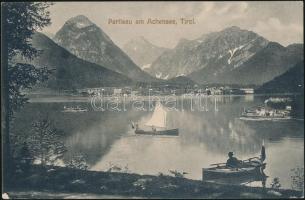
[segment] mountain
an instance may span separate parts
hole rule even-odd
[[[170,85],[181,86],[192,86],[192,87],[198,83],[195,82],[189,78],[185,76],[177,76],[179,77],[175,77],[166,81],[166,84]]]
[[[189,77],[202,83],[214,83],[229,84],[250,85],[248,84],[257,85],[261,85],[267,82],[284,73],[292,67],[298,62],[303,59],[303,45],[301,44],[294,45],[292,46],[284,47],[277,43],[273,42],[269,42],[265,47],[261,49],[252,56],[246,60],[237,67],[230,68],[226,65],[218,64],[220,65],[209,65],[206,67],[190,74]]]
[[[298,63],[293,67],[283,74],[264,84],[259,88],[258,87],[257,92],[264,93],[289,93],[287,92],[294,93],[304,93],[304,61],[302,61]]]
[[[151,65],[164,51],[168,50],[167,48],[159,47],[147,41],[143,36],[132,39],[124,45],[123,49],[126,53],[135,63],[136,64],[141,67],[142,70],[149,70],[149,69]]]
[[[181,39],[174,49],[164,52],[158,59],[153,62],[150,72],[152,75],[156,75],[163,77],[169,76],[169,78],[182,75],[187,75],[195,71],[206,68],[213,68],[213,74],[221,73],[225,70],[234,70],[240,66],[257,52],[268,44],[268,41],[262,37],[251,31],[243,30],[235,26],[233,26],[218,32],[214,32],[202,35],[200,38],[193,40]],[[197,82],[202,82],[202,79],[196,79]]]
[[[116,72],[110,70],[106,68],[93,63],[88,62],[76,57],[66,50],[58,45],[53,41],[45,35],[41,33],[35,33],[32,38],[31,42],[34,48],[42,51],[33,61],[25,61],[36,66],[46,67],[50,69],[55,69],[53,74],[48,81],[46,86],[50,88],[57,89],[63,89],[84,88],[89,87],[112,86],[123,86],[132,83],[132,80],[125,76]]]
[[[54,38],[55,42],[66,49],[71,53],[82,59],[105,67],[113,71],[126,75],[130,78],[137,80],[144,81],[151,80],[152,77],[140,69],[119,47],[113,43],[109,36],[105,33],[96,25],[92,22],[86,17],[81,14],[66,21],[62,28],[57,32]]]
[[[184,75],[189,77],[200,84],[223,84],[246,85],[261,85],[284,73],[292,67],[298,62],[303,59],[303,44],[295,44],[285,47],[275,42],[270,42],[264,38],[253,32],[241,29],[238,27],[234,26],[225,29],[219,32],[214,32],[202,35],[201,37],[194,40],[181,39],[174,49],[165,51],[162,55],[155,60],[152,65],[149,72],[159,78],[167,79],[178,76]]]
[[[56,35],[50,32],[42,32],[42,33],[51,39],[53,39],[55,36]]]

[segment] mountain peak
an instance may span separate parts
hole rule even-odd
[[[139,80],[150,80],[153,78],[144,72],[116,45],[102,29],[92,22],[84,15],[78,15],[68,20],[60,30],[56,34],[54,40],[61,46],[68,50],[69,52],[86,61],[100,65],[111,70],[125,75],[132,79]]]
[[[185,45],[189,43],[191,41],[185,38],[181,38],[178,42],[176,46],[176,47],[180,47]]]
[[[157,46],[153,44],[144,37],[143,36],[139,36],[132,39],[126,43],[123,47],[124,50],[135,63],[143,69],[144,69],[148,70],[155,59],[161,55],[167,49],[162,47]]]
[[[138,43],[142,44],[146,44],[144,43],[148,44],[146,43],[151,44],[149,41],[148,42],[144,36],[139,36],[137,37],[136,37],[129,41],[129,43],[135,43],[140,44]]]
[[[276,42],[269,42],[267,46],[265,47],[267,48],[280,49],[284,49],[285,47],[280,44]]]
[[[147,41],[145,37],[144,36],[140,36],[135,39],[137,39]]]
[[[224,31],[240,31],[241,29],[237,26],[230,26],[232,27],[225,28]]]
[[[78,28],[82,28],[87,27],[93,25],[93,24],[86,16],[82,15],[77,15],[77,16],[70,18],[67,22],[66,20],[66,24],[70,24],[74,25]]]

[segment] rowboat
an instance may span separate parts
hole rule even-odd
[[[64,110],[61,112],[86,112],[89,110],[86,108],[82,108],[78,106],[74,107],[68,107],[64,106]]]
[[[254,157],[247,160],[243,161],[241,165],[238,167],[230,167],[226,166],[226,163],[222,163],[212,164],[216,167],[204,168],[203,167],[202,176],[203,180],[220,179],[234,178],[238,178],[246,176],[257,176],[262,175],[265,173],[263,171],[265,167],[266,163],[262,163],[259,159],[258,157]]]
[[[154,136],[158,135],[163,136],[178,136],[179,134],[179,129],[175,128],[169,128],[167,124],[167,112],[160,102],[157,102],[153,113],[150,119],[140,128],[138,124],[134,125],[134,123],[132,123],[132,128],[135,128],[135,134],[142,135],[150,135]]]
[[[238,179],[242,180],[247,179],[255,179],[259,177],[266,177],[264,170],[266,166],[266,163],[264,163],[266,156],[265,152],[264,141],[261,150],[261,155],[258,157],[252,157],[245,160],[242,160],[240,164],[239,164],[235,167],[228,166],[226,163],[221,163],[211,164],[212,167],[208,168],[203,168],[202,171],[202,180],[208,181],[215,180],[228,180],[232,181]],[[216,182],[220,182],[222,181],[218,181]]]

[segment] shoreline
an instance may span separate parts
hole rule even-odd
[[[225,97],[223,98],[238,97],[253,97],[258,96],[256,97],[263,96],[293,96],[302,95],[298,93],[275,93],[273,94],[245,94],[241,95],[237,94],[229,95],[230,94],[220,95],[205,95],[199,96],[187,94],[184,95],[186,96],[180,95],[170,95],[148,96],[126,96],[128,97],[120,96],[89,96],[73,95],[69,95],[39,94],[28,94],[26,95],[29,100],[30,103],[35,102],[47,102],[45,103],[52,102],[88,102],[92,101],[93,98],[103,98],[104,101],[116,100],[129,102],[130,101],[140,101],[138,100],[147,101],[150,99],[149,98],[153,101],[157,98],[159,98],[164,101],[165,100],[170,100],[173,98],[182,99],[189,100],[187,99],[198,98],[218,98]]]
[[[234,185],[214,183],[162,175],[157,176],[133,174],[117,172],[108,172],[88,171],[69,168],[64,167],[48,166],[44,168],[35,164],[26,176],[17,176],[12,178],[15,182],[3,192],[7,192],[11,198],[33,198],[48,194],[48,198],[69,197],[69,196],[87,198],[83,194],[88,194],[87,199],[91,196],[107,198],[157,198],[290,198],[295,197],[300,198],[303,192],[287,189],[276,189],[256,187],[252,187],[241,185]]]

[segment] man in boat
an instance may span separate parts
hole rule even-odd
[[[156,132],[156,129],[153,125],[152,127],[152,131],[155,132]]]
[[[233,152],[229,152],[228,154],[229,158],[226,163],[227,166],[230,167],[234,167],[232,168],[238,167],[243,163],[235,157],[233,157]]]

